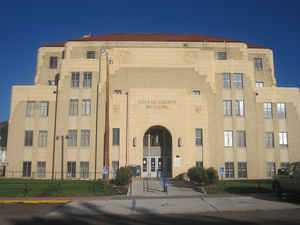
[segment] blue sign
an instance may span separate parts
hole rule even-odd
[[[220,175],[223,175],[224,173],[224,167],[220,167]]]
[[[107,175],[108,173],[108,168],[109,167],[105,166],[103,168],[103,174]]]

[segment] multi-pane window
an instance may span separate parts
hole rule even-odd
[[[33,101],[27,101],[26,108],[26,117],[33,117],[34,115],[34,110],[35,102]]]
[[[277,110],[278,118],[280,118],[285,119],[286,117],[286,104],[284,103],[277,103]]]
[[[49,67],[52,69],[57,68],[57,56],[51,56],[50,58]]]
[[[244,100],[236,100],[236,116],[244,116]]]
[[[237,147],[246,147],[246,135],[245,131],[237,131]]]
[[[232,147],[233,145],[233,138],[232,131],[224,131],[224,147]]]
[[[273,113],[272,112],[272,103],[268,102],[265,102],[264,105],[264,118],[272,118]]]
[[[27,146],[32,146],[33,144],[33,130],[26,130],[25,133],[25,141],[24,145]]]
[[[230,73],[222,73],[222,78],[223,88],[231,88],[231,78]]]
[[[47,141],[48,135],[48,131],[39,131],[38,146],[41,147],[47,147]]]
[[[272,132],[265,132],[265,147],[268,148],[274,148],[274,133]]]
[[[195,142],[196,146],[202,146],[203,144],[203,132],[202,128],[196,128],[195,131]]]
[[[237,88],[243,88],[243,75],[238,73],[237,73],[235,74],[234,75],[234,87]]]
[[[254,58],[254,62],[255,70],[261,71],[263,68],[262,58]]]
[[[76,147],[77,145],[77,130],[69,130],[68,133],[68,140],[67,138],[68,142],[68,147]]]
[[[46,172],[46,162],[44,161],[38,161],[37,164],[37,177],[40,178],[45,178]]]
[[[87,51],[87,59],[95,59],[96,57],[96,52],[94,51]]]
[[[121,95],[122,94],[122,90],[118,89],[115,89],[114,91],[114,95],[115,94]]]
[[[261,88],[264,87],[264,82],[256,82],[256,86],[257,88]]]
[[[192,95],[200,95],[200,90],[192,90]]]
[[[216,55],[217,55],[217,59],[220,60],[226,60],[227,58],[227,53],[225,52],[217,52]]]
[[[280,168],[288,168],[289,166],[289,162],[281,162],[280,164]]]
[[[276,173],[276,169],[275,162],[267,162],[267,166],[266,164],[267,168],[266,175],[268,178],[272,178],[275,173]]]
[[[22,172],[23,177],[31,177],[31,161],[24,161],[23,164],[23,174]]]
[[[225,177],[228,178],[234,178],[234,162],[225,162]]]
[[[196,167],[204,168],[203,167],[203,161],[196,161]]]
[[[288,133],[286,132],[279,132],[279,143],[280,147],[287,147],[288,145]]]
[[[116,146],[120,145],[120,129],[118,128],[113,128],[113,145],[117,145]]]
[[[238,162],[238,178],[247,178],[247,162]]]
[[[86,147],[90,146],[90,130],[84,129],[86,130],[81,130],[81,139],[80,144],[82,147]]]
[[[80,162],[80,178],[83,179],[87,179],[89,176],[89,162],[83,161],[84,162]]]
[[[83,88],[91,88],[92,86],[92,72],[84,72],[83,75]]]
[[[72,72],[71,75],[71,88],[79,88],[80,78],[80,72]]]
[[[72,116],[77,116],[78,114],[78,99],[70,99],[69,108],[69,115]]]
[[[90,116],[91,114],[91,100],[89,99],[83,99],[82,102],[82,115],[85,116]]]
[[[74,161],[68,161],[67,164],[67,178],[70,178],[71,179],[76,177],[76,162]]]
[[[48,117],[49,106],[49,102],[43,101],[44,102],[40,102],[40,117]]]
[[[223,103],[224,112],[224,116],[232,116],[232,101],[230,100],[224,100]]]

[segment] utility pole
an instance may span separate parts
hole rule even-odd
[[[107,74],[106,81],[106,112],[105,117],[106,115],[105,122],[105,140],[106,138],[105,144],[106,142],[105,150],[106,154],[105,155],[106,157],[105,162],[105,166],[106,166],[108,171],[106,175],[106,186],[109,186],[109,172],[110,174],[109,163],[110,159],[109,158],[110,153],[109,149],[110,145],[109,140],[110,134],[109,136],[110,131],[109,122],[109,91],[110,93],[109,86],[109,67],[108,54],[106,51],[106,70]]]

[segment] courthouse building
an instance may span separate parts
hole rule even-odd
[[[300,96],[298,88],[277,87],[274,68],[273,53],[271,49],[235,40],[196,35],[134,34],[111,34],[98,36],[87,36],[62,43],[45,45],[38,49],[36,77],[32,86],[14,86],[12,90],[9,126],[6,176],[42,178],[88,179],[101,178],[106,159],[110,173],[110,177],[114,177],[117,168],[132,165],[141,165],[141,177],[156,177],[159,170],[166,176],[175,177],[194,166],[214,167],[220,172],[224,167],[224,179],[245,179],[270,178],[276,169],[294,161],[300,161]],[[105,141],[105,130],[109,135],[109,142]],[[104,153],[106,144],[109,148],[108,154]],[[106,105],[110,113],[106,115]],[[106,92],[109,100],[107,105]]]

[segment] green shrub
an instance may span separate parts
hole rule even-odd
[[[130,180],[133,175],[133,171],[132,168],[126,167],[122,167],[118,169],[116,173],[115,183],[118,185],[124,185],[128,184]]]
[[[198,183],[207,185],[208,184],[215,184],[218,179],[217,171],[213,168],[211,167],[207,169],[206,169],[199,167],[193,167],[188,170],[187,174],[191,181],[197,182]]]
[[[212,167],[211,167],[206,170],[208,181],[207,179],[208,183],[209,184],[215,184],[217,182],[218,178],[218,174],[216,170]]]
[[[204,185],[207,181],[207,174],[205,169],[200,167],[193,167],[189,169],[187,174],[191,181],[197,182],[200,183],[204,183]]]

